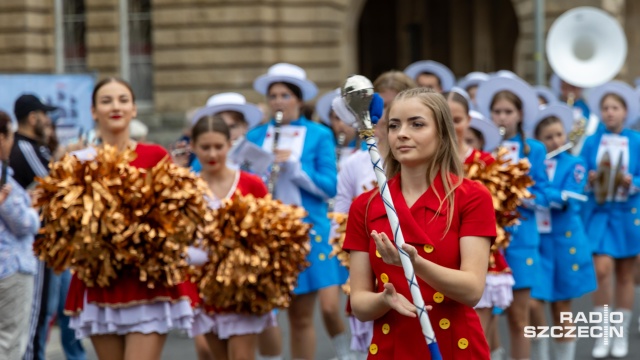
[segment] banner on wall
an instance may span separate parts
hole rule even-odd
[[[77,141],[80,136],[85,136],[94,128],[94,122],[91,115],[91,97],[95,81],[94,76],[89,74],[62,74],[58,75],[38,74],[0,74],[0,109],[11,115],[12,119],[16,121],[14,114],[14,104],[17,98],[23,94],[35,94],[43,103],[58,107],[56,111],[48,113],[56,125],[56,133],[61,144]]]

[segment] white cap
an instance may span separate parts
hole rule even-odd
[[[266,96],[270,85],[279,82],[289,83],[299,87],[302,93],[302,100],[307,101],[312,99],[318,94],[318,89],[314,83],[307,79],[305,70],[300,67],[299,66],[287,63],[279,63],[269,67],[267,74],[260,75],[254,82],[254,89],[259,93]]]
[[[238,93],[229,92],[213,95],[208,99],[205,107],[198,110],[192,117],[192,125],[194,125],[198,120],[204,116],[214,115],[226,111],[236,111],[242,113],[247,123],[249,128],[252,128],[260,123],[263,115],[261,110],[255,105],[247,102],[244,96]]]

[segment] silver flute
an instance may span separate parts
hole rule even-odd
[[[342,132],[338,135],[337,141],[336,152],[336,166],[339,167],[340,160],[342,151],[341,151],[346,139],[346,134]],[[335,205],[335,198],[331,198],[328,202],[328,212],[333,212]]]
[[[280,135],[283,118],[284,115],[282,111],[276,111],[275,116],[274,134],[274,138],[271,152],[275,154],[275,150],[277,149]],[[275,161],[272,165],[268,183],[268,190],[271,195],[275,198],[275,186],[279,175],[280,169],[280,164]]]

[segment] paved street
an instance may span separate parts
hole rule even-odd
[[[184,337],[177,334],[172,334],[169,338],[165,347],[162,359],[167,360],[179,359],[184,360],[196,359],[193,343],[190,339]],[[318,341],[317,345],[316,356],[316,360],[324,360],[333,359],[335,355],[328,337],[325,332],[319,315],[319,311],[316,311],[316,328]],[[631,326],[630,350],[630,354],[626,359],[640,359],[640,335],[638,331],[638,316],[640,313],[640,289],[636,289],[636,305],[634,311],[634,319]],[[64,360],[64,356],[58,341],[58,334],[55,330],[51,336],[50,343],[47,350],[47,360]],[[576,360],[591,359],[590,353],[593,342],[591,339],[579,339]],[[589,312],[592,308],[590,296],[586,296],[576,301],[573,310],[576,311]],[[290,359],[288,352],[288,328],[285,313],[280,313],[279,320],[284,334],[285,342],[284,346],[285,350],[285,359]],[[504,347],[508,348],[508,335],[506,324],[506,320],[503,316],[500,320],[500,332]],[[89,354],[88,359],[93,360],[97,359],[89,341],[84,341]]]

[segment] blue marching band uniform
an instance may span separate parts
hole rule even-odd
[[[510,157],[514,163],[525,158],[529,160],[531,166],[529,174],[535,183],[528,190],[536,197],[532,200],[527,200],[518,210],[522,216],[520,224],[511,230],[512,240],[505,252],[506,261],[512,269],[515,281],[514,290],[530,288],[534,289],[542,283],[543,279],[540,266],[540,245],[541,241],[534,211],[536,207],[548,207],[546,194],[549,183],[545,172],[544,161],[546,151],[544,145],[535,139],[527,138],[523,141],[521,135],[517,135],[501,144],[510,151]],[[529,146],[529,154],[525,156],[524,141]]]
[[[589,201],[584,212],[584,216],[587,234],[591,240],[592,249],[594,254],[608,255],[615,259],[632,257],[640,254],[640,215],[638,211],[640,207],[640,162],[638,158],[640,154],[640,134],[633,130],[625,129],[619,134],[615,134],[603,129],[586,140],[581,155],[585,162],[587,171],[598,169],[598,165],[605,151],[609,150],[612,161],[622,160],[621,168],[624,173],[632,175],[632,182],[628,191],[619,187],[615,193],[608,196],[604,204],[597,205],[593,191],[588,191]]]
[[[541,238],[540,253],[542,274],[549,275],[545,277],[545,285],[532,288],[531,296],[536,299],[552,302],[573,299],[595,290],[596,284],[591,249],[580,215],[581,202],[575,199],[563,197],[561,192],[566,191],[578,194],[582,194],[587,181],[586,170],[583,160],[565,152],[545,161],[547,174],[551,182],[546,194],[549,203],[549,207],[536,212],[540,225],[539,229]]]

